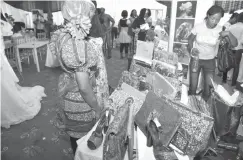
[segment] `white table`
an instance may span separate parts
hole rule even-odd
[[[33,49],[33,53],[35,64],[36,62],[37,71],[40,72],[39,61],[37,53],[37,48],[41,47],[48,44],[49,42],[49,40],[45,41],[39,41],[29,42],[17,45],[17,54],[16,52],[17,56],[16,54],[17,59],[20,72],[22,72],[22,70],[21,61],[19,53],[19,49]]]

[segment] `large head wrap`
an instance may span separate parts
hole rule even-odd
[[[63,17],[67,22],[66,27],[67,31],[71,33],[72,37],[80,39],[82,39],[87,36],[91,27],[91,20],[95,13],[95,7],[91,0],[87,0],[71,1],[67,1],[69,0],[65,1],[62,7],[62,13]]]

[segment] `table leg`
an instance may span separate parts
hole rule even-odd
[[[19,69],[20,72],[22,72],[22,68],[21,61],[19,53],[19,49],[20,48],[16,47],[16,55]]]
[[[38,59],[37,50],[38,49],[34,48],[34,56],[36,64],[37,70],[39,73],[40,71],[39,63]]]

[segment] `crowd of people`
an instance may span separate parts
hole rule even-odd
[[[59,108],[62,109],[63,126],[70,137],[71,146],[75,155],[77,147],[76,141],[86,135],[107,110],[106,106],[110,95],[105,60],[105,51],[109,60],[112,56],[113,38],[116,35],[114,29],[115,21],[110,15],[106,13],[104,8],[96,8],[96,2],[88,0],[80,0],[78,1],[66,1],[62,7],[62,13],[65,20],[64,28],[59,29],[53,34],[52,41],[53,53],[58,59],[63,70],[58,83],[58,90],[61,101]],[[202,72],[204,84],[202,97],[207,101],[211,93],[212,81],[215,75],[217,51],[220,39],[227,37],[236,59],[232,81],[232,86],[235,86],[239,74],[240,66],[243,50],[243,13],[238,14],[234,13],[228,22],[223,27],[219,25],[219,21],[224,15],[224,10],[219,6],[214,5],[208,9],[205,18],[203,22],[194,26],[188,40],[188,53],[199,52],[197,62],[189,64],[190,75],[189,94],[196,95],[199,81],[200,72]],[[132,63],[133,56],[136,52],[136,47],[137,41],[145,41],[149,40],[148,33],[153,32],[155,27],[152,23],[151,10],[147,8],[141,8],[139,15],[134,8],[129,15],[127,9],[121,12],[121,18],[118,23],[118,41],[120,45],[120,59],[128,59],[128,71]],[[41,97],[45,96],[44,92],[42,87],[24,89],[17,85],[18,79],[11,77],[2,80],[2,88],[8,90],[6,86],[15,91],[14,97],[21,97],[21,99],[16,99],[17,104],[8,104],[12,102],[11,97],[3,97],[6,108],[15,105],[14,109],[5,109],[9,112],[5,112],[2,106],[2,126],[5,127],[21,122],[26,119],[29,119],[39,111]],[[15,23],[13,37],[25,36],[25,25],[22,23]],[[34,91],[38,94],[27,105],[24,101],[23,94],[32,95]],[[189,2],[183,5],[181,17],[187,17],[186,12],[192,8]],[[226,83],[227,71],[223,75],[223,82]],[[25,105],[33,107],[31,111],[27,106],[25,110]],[[9,113],[10,110],[15,110],[14,114]],[[0,72],[7,72],[2,67]],[[20,111],[17,116],[15,111]],[[33,113],[28,116],[28,112]],[[159,20],[158,25],[162,24]],[[10,118],[15,117],[14,121]],[[16,109],[17,106],[22,109]],[[7,96],[6,93],[1,95]],[[9,82],[8,86],[5,82]]]

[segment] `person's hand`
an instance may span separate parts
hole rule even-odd
[[[104,109],[101,110],[101,109],[95,111],[96,122],[97,121],[101,118],[99,117],[102,117],[105,113],[106,115],[106,111],[108,110],[108,108],[104,108]]]
[[[222,31],[219,33],[220,37],[225,37],[229,35],[229,31]]]

